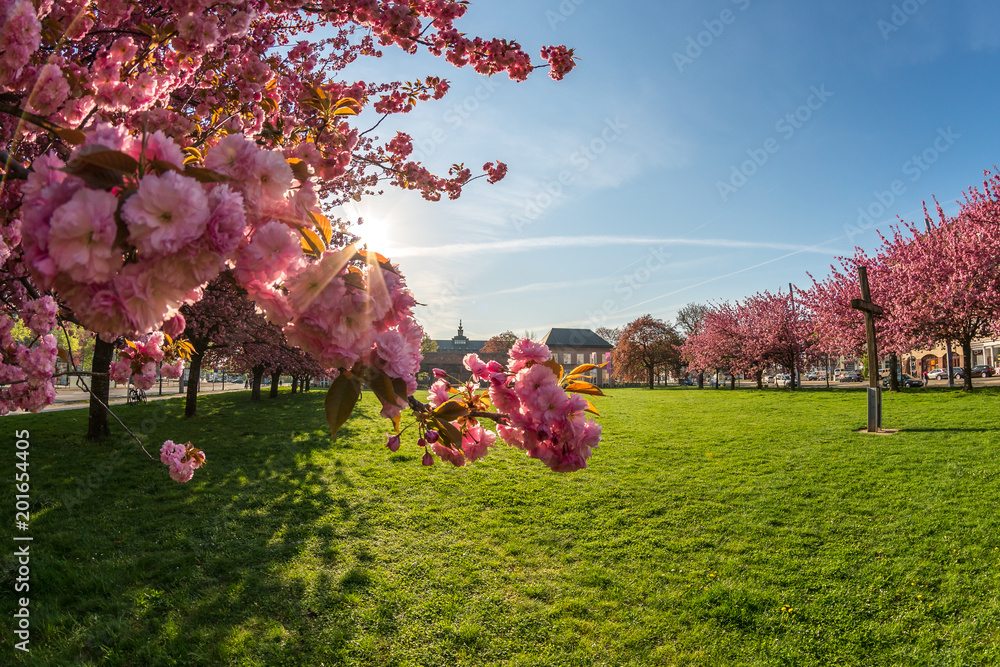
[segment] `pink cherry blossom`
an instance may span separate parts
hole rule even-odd
[[[204,234],[209,217],[208,201],[198,181],[168,170],[163,175],[149,175],[142,179],[136,194],[127,200],[122,208],[122,214],[129,227],[129,239],[145,258],[161,257],[175,252]]]

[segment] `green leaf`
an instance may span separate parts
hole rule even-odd
[[[349,418],[361,394],[361,386],[359,381],[353,377],[348,378],[346,373],[341,373],[331,384],[325,399],[325,413],[334,440],[336,440],[338,430]]]

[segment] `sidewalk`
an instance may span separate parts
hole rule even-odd
[[[77,387],[73,381],[69,386],[57,386],[55,400],[52,404],[43,409],[43,412],[62,410],[88,408],[90,399],[89,394]],[[186,386],[183,393],[178,391],[178,380],[163,380],[161,395],[160,383],[156,383],[146,394],[147,401],[184,397],[186,393]],[[120,405],[127,403],[127,391],[125,386],[112,384],[109,394],[109,406]],[[223,382],[213,383],[203,381],[199,388],[199,395],[218,393],[223,393]],[[236,391],[245,391],[243,383],[237,383],[225,382],[225,393]],[[269,391],[270,387],[262,387],[262,393]],[[22,410],[10,414],[25,414]]]

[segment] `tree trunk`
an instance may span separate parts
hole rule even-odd
[[[196,413],[197,397],[200,381],[200,371],[204,356],[204,352],[195,351],[191,356],[185,407],[185,417],[194,417]]]
[[[794,391],[797,387],[796,364],[796,360],[793,354],[791,358],[790,369],[790,388]]]
[[[259,365],[252,368],[251,400],[257,401],[261,399],[261,383],[263,376],[265,370],[263,366]]]
[[[889,357],[889,390],[892,392],[899,392],[899,364],[897,354],[891,354]]]
[[[280,381],[281,373],[280,368],[276,371],[271,373],[271,385],[269,395],[270,398],[276,398],[278,395],[278,386]]]
[[[763,389],[763,384],[762,379],[763,371],[758,369],[755,376],[756,377],[757,389]]]
[[[311,376],[306,376],[305,381],[305,391],[310,391],[311,389]]]
[[[735,390],[736,382],[735,372],[730,377],[730,386],[731,390]]]
[[[94,354],[91,371],[102,375],[92,375],[90,385],[92,393],[90,404],[87,437],[91,439],[99,439],[110,436],[109,417],[106,407],[109,400],[110,381],[109,372],[114,349],[113,343],[106,343],[98,336],[95,341]]]
[[[654,377],[655,375],[653,366],[647,366],[648,373],[648,377],[649,389],[652,390],[654,389]]]
[[[292,395],[296,394],[297,389],[298,385],[298,378],[297,374],[292,376],[291,389],[291,393]]]
[[[962,346],[965,363],[964,368],[963,390],[972,392],[973,388],[971,372],[973,366],[972,362],[971,337],[965,337],[962,341]]]
[[[705,372],[701,371],[698,373],[697,380],[699,390],[704,388],[704,373]]]

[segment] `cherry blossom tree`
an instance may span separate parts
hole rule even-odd
[[[1000,218],[997,214],[997,199],[1000,195],[1000,184],[995,176],[985,182],[986,194],[971,190],[958,215],[947,217],[939,207],[936,221],[928,220],[926,232],[914,226],[899,227],[891,239],[885,239],[885,253],[894,270],[895,279],[888,297],[893,309],[894,326],[929,348],[934,341],[953,340],[961,344],[965,361],[964,390],[972,391],[972,340],[1000,333],[998,318],[1000,299]]]
[[[193,417],[196,413],[201,370],[208,355],[219,356],[224,350],[255,340],[268,325],[266,318],[257,312],[254,303],[248,299],[246,291],[238,286],[230,272],[225,272],[205,286],[200,300],[192,304],[182,306],[179,312],[185,323],[184,334],[191,345],[190,361],[185,410],[185,417]]]
[[[704,372],[711,369],[728,374],[734,378],[745,361],[744,336],[738,305],[726,302],[715,306],[707,307],[701,311],[698,321],[693,324],[693,332],[688,335],[681,347],[681,355],[690,367],[696,369],[699,375],[699,387],[703,387]]]
[[[255,0],[135,3],[112,0],[71,0],[60,3],[0,0],[0,162],[4,170],[0,197],[0,281],[7,310],[0,317],[0,339],[4,352],[0,409],[39,409],[53,400],[52,376],[59,352],[52,333],[59,317],[99,334],[94,357],[92,397],[105,409],[112,352],[119,336],[140,339],[175,321],[179,308],[201,300],[205,285],[225,269],[288,340],[344,379],[328,393],[327,417],[335,432],[363,377],[383,402],[382,415],[397,422],[404,407],[412,408],[418,424],[425,424],[430,410],[414,399],[422,331],[413,318],[414,301],[397,269],[385,257],[353,246],[346,221],[326,218],[323,207],[377,193],[380,182],[418,191],[429,200],[458,197],[467,184],[479,177],[495,183],[507,172],[504,163],[487,163],[478,177],[460,163],[439,177],[411,158],[413,139],[404,133],[376,132],[385,119],[447,94],[448,82],[435,75],[407,83],[338,81],[339,73],[359,58],[380,56],[380,47],[396,46],[411,54],[422,48],[456,66],[522,81],[538,66],[558,81],[574,67],[573,52],[563,46],[543,47],[539,66],[513,41],[466,36],[454,23],[467,12],[467,3],[450,0],[322,0],[312,3]],[[182,479],[205,458],[191,445],[165,444],[161,458]],[[27,317],[37,337],[30,348],[8,340],[13,320]],[[535,441],[512,426],[513,415],[498,415],[508,443],[526,445]],[[356,126],[354,118],[369,109],[379,117],[367,130]],[[455,438],[447,428],[443,446],[462,448],[468,422]],[[95,414],[91,435],[107,433],[107,420]],[[305,39],[320,26],[326,29],[325,38]],[[456,401],[471,413],[474,397]]]

